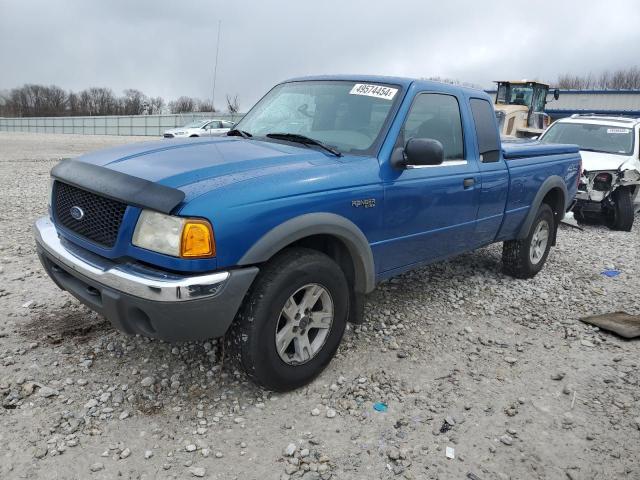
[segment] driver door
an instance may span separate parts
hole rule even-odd
[[[378,255],[382,260],[382,271],[391,271],[418,263],[434,261],[468,250],[471,246],[477,217],[479,201],[478,189],[481,185],[477,164],[470,156],[474,154],[465,144],[461,111],[458,99],[452,95],[436,93],[421,93],[416,96],[396,142],[396,148],[403,148],[408,138],[428,138],[437,140],[443,144],[445,160],[441,165],[425,165],[413,168],[393,169],[389,180],[385,184],[385,224],[387,240],[378,245]]]

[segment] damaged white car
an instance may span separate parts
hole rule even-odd
[[[569,118],[559,120],[552,124],[539,139],[543,143],[577,144],[580,148],[583,170],[576,198],[576,204],[573,210],[575,219],[580,220],[597,215],[603,215],[608,226],[614,230],[631,231],[636,211],[640,209],[640,119],[586,115],[574,115]]]

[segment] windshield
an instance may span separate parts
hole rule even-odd
[[[200,121],[195,121],[185,125],[181,128],[199,128],[203,126],[209,121],[207,120],[208,121],[198,120]]]
[[[498,91],[496,103],[499,104],[522,105],[527,106],[531,106],[534,89],[531,85],[517,85],[502,83],[498,85]]]
[[[397,86],[381,84],[363,84],[350,81],[302,81],[282,84],[275,87],[234,127],[255,137],[264,137],[268,134],[280,133],[302,135],[326,144],[343,153],[369,153],[375,144],[392,109],[399,97]]]
[[[633,130],[629,128],[615,127],[604,125],[573,123],[554,123],[539,140],[543,143],[577,144],[582,150],[625,155],[631,155],[634,147]]]

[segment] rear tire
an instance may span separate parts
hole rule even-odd
[[[613,230],[625,231],[629,232],[632,228],[634,220],[634,214],[632,194],[630,188],[620,187],[612,193],[614,203],[612,208],[605,213],[607,225]]]
[[[549,205],[542,203],[526,238],[519,240],[512,240],[503,242],[503,272],[516,278],[525,279],[534,277],[542,268],[546,262],[555,233],[556,224],[553,211]]]
[[[349,309],[349,289],[345,276],[337,264],[325,254],[307,248],[290,248],[277,255],[262,268],[243,304],[225,340],[233,362],[241,367],[253,381],[273,391],[286,391],[298,388],[308,383],[321,373],[333,357],[341,341],[347,321]]]

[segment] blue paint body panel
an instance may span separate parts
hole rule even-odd
[[[61,235],[89,250],[112,259],[130,257],[171,271],[200,272],[232,268],[265,234],[287,221],[314,212],[332,213],[348,219],[365,235],[373,254],[376,279],[381,280],[419,265],[433,262],[498,241],[516,238],[538,192],[547,178],[558,175],[565,183],[568,194],[565,203],[567,208],[576,191],[580,159],[577,146],[555,146],[530,143],[504,145],[498,162],[481,163],[469,101],[473,97],[492,101],[484,92],[434,82],[371,76],[337,76],[333,77],[312,77],[294,80],[344,80],[398,85],[400,98],[376,154],[335,156],[316,148],[236,137],[221,137],[151,142],[124,146],[85,155],[80,160],[179,189],[185,193],[185,200],[173,212],[178,215],[209,219],[214,228],[217,256],[210,259],[184,260],[134,247],[130,241],[141,209],[128,206],[116,244],[110,249],[98,246],[58,226]],[[461,110],[466,163],[432,168],[399,170],[392,167],[390,161],[398,134],[415,96],[425,91],[456,96]],[[353,208],[354,200],[375,200],[375,208]],[[465,189],[464,179],[473,179],[474,186]]]

